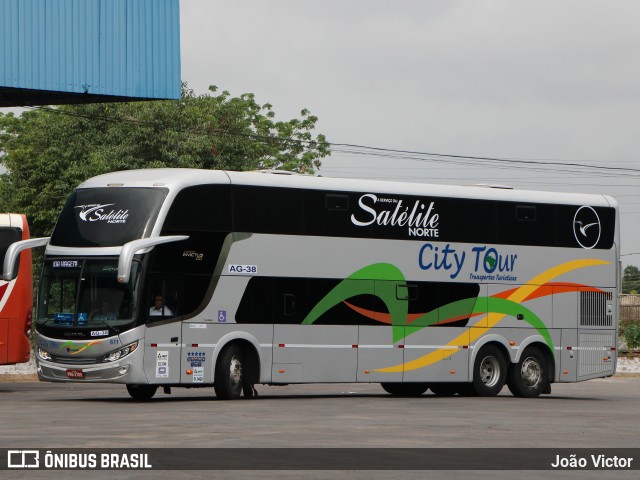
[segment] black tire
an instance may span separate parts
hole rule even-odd
[[[157,390],[157,385],[139,385],[127,384],[126,387],[129,394],[134,400],[139,401],[147,401],[151,399],[155,394]]]
[[[472,382],[473,387],[478,396],[488,397],[497,395],[503,389],[507,375],[507,361],[503,353],[500,348],[494,345],[486,345],[479,350],[474,362]]]
[[[433,383],[429,387],[433,393],[437,396],[441,396],[445,397],[449,396],[453,396],[459,393],[459,384],[455,383]]]
[[[224,349],[219,357],[216,365],[214,387],[217,397],[222,400],[231,400],[240,398],[243,391],[243,376],[242,367],[244,359],[242,349],[236,344],[231,344]]]
[[[531,398],[538,397],[547,389],[549,382],[546,357],[537,347],[528,347],[523,352],[518,362],[510,366],[507,376],[507,386],[514,396],[520,397]]]
[[[387,392],[395,396],[411,397],[415,397],[420,396],[428,390],[429,385],[425,383],[381,383],[382,388]]]

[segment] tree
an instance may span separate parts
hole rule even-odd
[[[640,290],[640,270],[637,266],[629,265],[624,269],[622,280],[622,294],[637,294]]]
[[[173,167],[239,170],[277,168],[309,174],[320,166],[320,158],[331,153],[323,135],[311,136],[317,120],[307,109],[301,111],[301,117],[277,123],[271,104],[258,105],[252,93],[232,98],[227,90],[219,94],[213,85],[205,95],[196,95],[184,85],[181,100],[123,103],[76,105],[37,109],[25,112],[20,116],[0,114],[0,160],[8,170],[0,179],[0,206],[3,210],[27,213],[33,237],[49,235],[66,198],[75,186],[90,177],[112,171],[145,168]]]

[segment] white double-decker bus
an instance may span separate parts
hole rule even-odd
[[[531,397],[550,392],[552,382],[575,382],[614,374],[616,361],[619,231],[616,201],[605,196],[309,177],[269,173],[161,169],[117,172],[92,178],[79,186],[69,197],[51,237],[13,245],[5,257],[4,276],[12,276],[12,259],[24,248],[47,242],[36,317],[38,374],[41,381],[123,383],[134,399],[150,399],[160,387],[214,387],[218,398],[231,399],[255,394],[254,385],[320,382],[376,382],[393,395],[420,395],[429,389],[437,395],[496,395],[507,384],[513,395]]]

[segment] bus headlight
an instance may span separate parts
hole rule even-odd
[[[51,355],[46,351],[39,347],[37,347],[37,356],[42,360],[51,361],[52,359]]]
[[[103,362],[113,362],[117,361],[130,354],[136,349],[138,345],[138,341],[130,344],[120,349],[110,353],[104,356]]]

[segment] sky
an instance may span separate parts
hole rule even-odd
[[[620,203],[622,263],[640,265],[640,131],[640,3],[636,0],[258,0],[180,0],[182,77],[196,93],[205,93],[210,84],[237,95],[251,91],[259,103],[272,103],[278,121],[294,118],[305,108],[318,117],[316,131],[335,144],[332,155],[322,160],[321,175],[465,185],[480,183],[507,185],[520,189],[611,194]],[[348,147],[343,144],[412,152],[404,153]]]
[[[210,84],[235,94],[254,92],[259,103],[271,103],[279,121],[296,117],[304,107],[319,118],[315,132],[325,134],[329,142],[405,151],[535,162],[525,163],[377,152],[348,153],[349,148],[338,146],[322,161],[321,175],[467,185],[479,183],[508,185],[520,189],[597,193],[614,196],[620,204],[623,264],[640,264],[640,208],[640,27],[640,3],[636,0],[393,0],[268,0],[180,0],[182,77],[196,93],[205,93]]]

